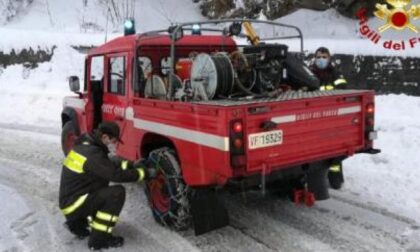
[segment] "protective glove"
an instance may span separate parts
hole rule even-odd
[[[156,178],[158,173],[158,169],[156,168],[154,163],[148,160],[144,159],[140,159],[133,162],[133,167],[137,169],[141,169],[144,171],[145,175],[144,179],[147,180]]]
[[[150,167],[145,169],[145,175],[146,173],[145,178],[146,180],[153,179],[157,177],[158,171],[155,167]]]

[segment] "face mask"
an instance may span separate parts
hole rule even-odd
[[[322,58],[317,58],[315,61],[316,66],[320,69],[326,69],[328,67],[329,61],[328,59]]]
[[[117,145],[112,143],[110,143],[106,145],[108,149],[108,150],[111,154],[115,154],[116,153]]]

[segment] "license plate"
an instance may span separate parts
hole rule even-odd
[[[248,137],[249,149],[256,149],[261,148],[278,145],[281,145],[283,141],[283,131],[281,130],[277,130],[275,131],[265,132],[261,133],[251,134]]]

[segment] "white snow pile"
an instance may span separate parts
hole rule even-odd
[[[60,118],[62,100],[64,96],[70,94],[67,81],[67,77],[71,75],[77,75],[83,78],[84,60],[84,56],[73,49],[68,47],[58,47],[55,51],[53,56],[51,62],[41,63],[37,68],[33,69],[26,68],[22,65],[16,65],[10,66],[5,69],[0,69],[0,114],[2,115],[0,122],[4,124],[35,125],[42,127],[59,127],[58,119]]]
[[[420,170],[418,166],[420,162],[420,119],[419,115],[420,107],[420,97],[412,97],[404,95],[376,96],[376,128],[379,133],[378,140],[375,141],[375,147],[383,151],[377,155],[355,155],[344,162],[347,189],[358,194],[368,195],[373,202],[381,202],[386,206],[395,211],[400,213],[404,213],[419,221],[420,219],[420,195],[419,191],[420,185]]]
[[[64,0],[19,0],[18,2],[27,1],[27,5],[19,4],[26,7],[14,7],[13,1],[0,0],[0,12],[13,11],[13,16],[0,23],[0,51],[7,53],[12,49],[19,51],[27,47],[38,48],[50,48],[54,46],[89,46],[103,44],[105,37],[111,38],[122,34],[124,18],[132,15],[136,16],[136,29],[138,33],[159,29],[166,29],[172,23],[203,19],[198,8],[189,0],[177,0],[137,1],[134,6],[128,5],[128,1],[115,1],[116,9],[110,8],[109,1],[101,0],[68,1]]]

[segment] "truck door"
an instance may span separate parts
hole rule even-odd
[[[126,152],[128,139],[126,126],[125,111],[128,105],[128,58],[128,54],[124,53],[106,55],[106,71],[107,75],[105,79],[105,88],[103,96],[102,113],[102,121],[115,121],[120,127],[121,133],[121,137],[125,144],[119,144],[117,153],[122,156],[126,156]]]

